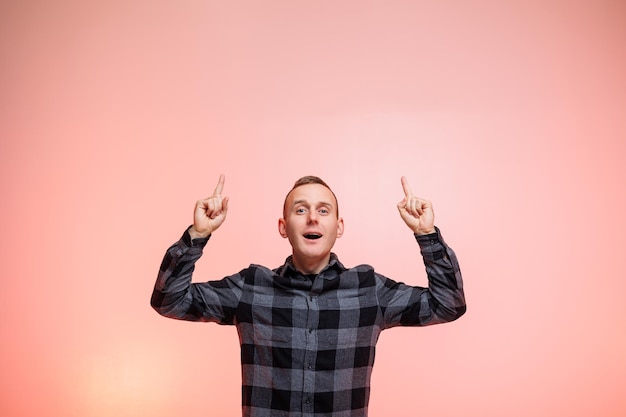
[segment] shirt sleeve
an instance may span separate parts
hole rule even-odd
[[[220,280],[197,283],[191,282],[196,261],[202,256],[203,250],[209,239],[192,239],[186,229],[180,240],[174,244],[167,250],[160,267],[151,299],[151,306],[160,314],[166,317],[183,320],[215,322],[221,324],[234,324],[235,311],[239,301],[244,280],[244,271]]]
[[[379,303],[383,313],[386,328],[397,326],[423,326],[453,321],[462,316],[466,310],[466,305],[461,272],[455,252],[443,240],[440,231],[437,227],[435,233],[427,235],[414,235],[420,248],[428,279],[428,287],[411,286],[380,276],[377,286]]]

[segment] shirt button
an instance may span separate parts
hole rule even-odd
[[[306,398],[308,399],[305,399],[305,403],[308,404],[310,404],[310,398]]]

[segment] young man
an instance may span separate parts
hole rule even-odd
[[[180,240],[168,249],[159,272],[150,304],[162,315],[171,318],[236,325],[240,338],[242,374],[242,404],[244,417],[336,416],[367,417],[371,377],[376,343],[382,330],[396,326],[421,326],[453,321],[466,311],[461,274],[455,254],[443,241],[439,229],[434,226],[434,212],[430,202],[414,196],[405,178],[400,179],[405,196],[397,206],[401,217],[414,234],[419,245],[429,281],[428,288],[405,285],[378,274],[368,264],[346,269],[331,250],[336,239],[343,234],[343,219],[339,216],[337,199],[326,183],[317,177],[304,177],[297,181],[285,199],[283,216],[278,222],[279,234],[290,241],[292,254],[282,266],[272,270],[259,265],[251,265],[240,272],[216,281],[191,283],[195,262],[199,259],[208,240],[226,218],[229,198],[222,196],[224,178],[222,174],[212,197],[196,202],[193,225],[186,230]]]

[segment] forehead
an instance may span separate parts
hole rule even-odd
[[[336,204],[335,199],[331,191],[326,187],[320,184],[305,184],[293,189],[290,193],[287,200],[287,205],[290,206],[297,202],[306,202],[310,204],[322,203],[331,205],[335,208]]]

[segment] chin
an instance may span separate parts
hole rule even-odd
[[[320,258],[329,255],[330,252],[323,249],[319,249],[303,248],[305,249],[301,251],[302,256],[312,258]]]

